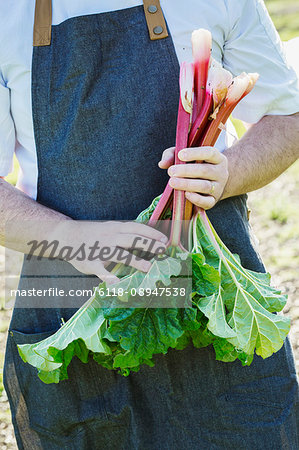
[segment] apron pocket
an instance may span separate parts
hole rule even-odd
[[[86,364],[82,363],[78,358],[74,357],[69,366],[68,373],[69,379],[56,384],[45,384],[38,377],[36,369],[27,363],[24,363],[19,355],[17,347],[18,344],[26,344],[38,342],[46,338],[51,335],[56,331],[30,334],[23,333],[15,330],[11,330],[8,337],[12,342],[11,348],[13,353],[13,358],[16,374],[20,384],[20,388],[24,397],[30,420],[30,426],[38,432],[50,433],[56,436],[70,437],[72,438],[79,433],[84,431],[84,427],[88,428],[91,423],[98,422],[103,422],[103,426],[107,423],[108,419],[105,407],[103,394],[100,392],[99,387],[101,380],[93,376],[93,372],[90,367],[90,363]]]

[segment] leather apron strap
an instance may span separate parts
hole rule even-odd
[[[47,46],[51,44],[52,7],[52,0],[36,0],[35,9],[34,29],[33,34],[33,46]],[[156,40],[166,38],[168,35],[166,24],[159,0],[143,0],[144,10],[150,37],[151,40]]]
[[[143,4],[148,28],[151,41],[152,40],[156,40],[166,38],[168,35],[167,29],[162,9],[159,0],[143,0]]]
[[[36,0],[35,9],[35,14],[33,34],[33,46],[45,46],[50,45],[51,41],[51,36],[52,14],[52,0]]]

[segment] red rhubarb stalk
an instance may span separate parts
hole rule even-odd
[[[232,83],[232,77],[231,73],[213,62],[209,70],[208,80],[207,83],[205,100],[202,108],[191,129],[189,139],[189,147],[194,147],[198,145],[201,137],[208,124],[208,119],[213,111],[212,117],[216,114],[219,108],[225,100],[228,90]]]
[[[182,63],[180,74],[180,97],[177,123],[175,156],[175,165],[186,164],[178,158],[179,151],[185,148],[199,145],[204,146],[213,146],[230,115],[239,102],[250,92],[258,78],[258,74],[242,74],[233,80],[231,74],[214,61],[212,61],[207,82],[210,59],[211,35],[207,30],[196,30],[192,36],[192,45],[194,60],[194,64]],[[162,217],[164,212],[172,203],[172,216],[170,236],[168,246],[185,250],[181,244],[182,224],[183,219],[190,219],[193,213],[193,219],[199,216],[208,227],[205,210],[201,210],[198,216],[198,208],[194,208],[192,204],[186,200],[184,191],[173,189],[168,183],[149,221],[150,226]],[[193,85],[195,92],[193,98]]]
[[[213,104],[213,94],[207,91],[206,94],[203,106],[202,107],[200,113],[197,117],[193,124],[190,132],[188,146],[192,147],[196,146],[196,143],[202,134],[207,124],[208,120],[209,117],[212,112]]]
[[[194,64],[194,102],[193,111],[192,122],[194,122],[199,114],[205,99],[205,91],[207,82],[210,59],[211,54],[212,42],[212,38],[211,34],[208,30],[202,29],[197,30],[193,31],[191,39],[192,45],[192,49]]]
[[[215,119],[213,119],[205,132],[202,137],[200,141],[200,146],[214,146],[218,138],[221,131],[221,124],[224,125],[228,119],[234,109],[237,105],[252,89],[254,85],[258,78],[258,74],[242,74],[235,78],[234,79],[232,85],[229,87],[226,99],[220,108],[217,114]]]
[[[172,200],[173,189],[168,182],[164,191],[163,192],[161,197],[152,215],[149,220],[148,225],[152,225],[153,226],[156,224],[158,220],[162,218],[163,214],[167,209],[170,205]]]
[[[193,93],[194,68],[193,64],[187,63],[182,63],[180,73],[180,96],[178,114],[176,135],[175,158],[175,164],[184,164],[184,162],[179,159],[178,155],[179,151],[187,147],[188,145],[188,137],[190,125],[190,120],[192,109]],[[185,192],[180,190],[174,190],[173,210],[171,231],[169,243],[171,246],[178,247],[182,247],[180,241],[182,225],[182,222],[184,218],[185,204]]]

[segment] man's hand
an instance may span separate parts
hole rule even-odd
[[[58,251],[63,252],[63,248],[74,248],[73,254],[79,249],[84,247],[84,257],[82,257],[82,250],[79,257],[68,259],[68,262],[80,272],[89,275],[95,275],[108,284],[113,284],[120,280],[105,268],[111,262],[118,263],[122,263],[147,273],[152,264],[147,260],[136,257],[129,249],[141,250],[155,254],[160,254],[164,252],[168,238],[158,230],[140,223],[111,221],[103,222],[74,221],[70,220],[61,222],[51,236],[51,240],[56,240],[60,243]]]
[[[0,178],[0,244],[23,253],[37,256],[54,257],[66,260],[82,273],[95,275],[110,284],[118,281],[117,277],[109,272],[106,267],[111,262],[122,262],[147,273],[151,265],[147,260],[138,258],[130,252],[131,248],[146,250],[153,254],[162,253],[168,238],[159,231],[149,226],[133,222],[100,222],[76,221],[33,200],[18,189],[12,186],[4,180]],[[77,251],[78,257],[69,257],[70,252],[73,256]],[[53,241],[55,250],[53,255],[53,245],[48,245]],[[122,257],[122,261],[119,260],[118,256]]]
[[[186,161],[204,161],[204,164],[175,165],[176,176],[170,173],[172,179],[171,185],[177,189],[187,190],[186,197],[193,203],[205,209],[211,208],[218,200],[247,193],[263,187],[275,179],[299,158],[299,112],[294,114],[286,116],[278,115],[264,116],[260,121],[252,125],[242,138],[221,153],[214,148],[206,147],[187,149],[186,157],[179,154],[180,159]],[[173,163],[174,147],[164,151],[162,159],[159,164],[159,168],[168,169]],[[213,193],[211,180],[215,183]]]
[[[214,147],[197,147],[184,149],[179,152],[179,157],[181,161],[188,162],[188,164],[181,164],[173,165],[174,153],[174,146],[163,152],[162,158],[159,164],[160,168],[168,169],[168,173],[170,177],[170,184],[173,188],[186,191],[186,198],[195,205],[205,209],[211,209],[221,197],[228,179],[228,167],[227,158],[219,151]],[[193,161],[202,161],[200,164]]]

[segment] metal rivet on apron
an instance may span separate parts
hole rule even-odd
[[[13,336],[13,332],[11,330],[9,333],[11,337]]]
[[[154,34],[158,35],[162,33],[163,32],[163,28],[160,26],[156,26],[153,30]]]
[[[158,9],[155,5],[149,5],[148,8],[148,12],[154,14],[152,13],[156,13]]]

